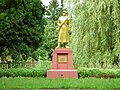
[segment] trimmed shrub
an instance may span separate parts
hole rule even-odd
[[[80,67],[82,68],[78,68],[78,69],[79,78],[83,77],[81,78],[90,77],[104,78],[120,78],[120,69],[107,69],[93,68],[86,68]]]
[[[43,70],[37,69],[33,69],[19,68],[13,68],[9,69],[0,69],[0,77],[6,76],[7,77],[44,77],[46,73],[46,70],[41,69]]]
[[[47,70],[45,69],[31,68],[33,69],[21,68],[12,68],[8,69],[0,69],[0,77],[45,77],[46,75]],[[86,68],[80,67],[82,68],[78,68],[78,72],[79,78],[91,77],[102,78],[120,78],[120,69],[107,69],[93,68]]]

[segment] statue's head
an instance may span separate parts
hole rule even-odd
[[[66,16],[68,14],[66,10],[63,10],[63,16]]]

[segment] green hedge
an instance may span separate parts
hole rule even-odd
[[[44,77],[46,74],[46,70],[37,69],[33,69],[19,68],[12,68],[10,69],[0,69],[0,77],[6,76],[7,77]]]
[[[38,69],[34,68],[30,69],[22,68],[12,68],[8,69],[0,69],[0,77],[5,77],[3,76],[10,77],[45,77],[46,75],[47,70],[45,69]],[[78,72],[79,78],[91,77],[104,78],[120,78],[120,69],[106,69],[92,68],[78,68]]]
[[[93,68],[78,68],[78,73],[79,77],[83,77],[81,78],[87,77],[91,77],[104,78],[120,78],[120,69],[107,69]]]

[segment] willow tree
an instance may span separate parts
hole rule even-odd
[[[120,51],[120,0],[83,0],[83,4],[79,3],[79,2],[80,1],[74,0],[74,18],[72,26],[73,26],[72,31],[73,32],[71,38],[71,45],[73,49],[74,53],[73,57],[76,65],[86,66],[93,67],[100,67],[98,66],[105,67],[111,67],[112,64],[118,65],[119,61],[118,62]]]

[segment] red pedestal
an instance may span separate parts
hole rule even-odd
[[[55,49],[53,52],[52,65],[52,69],[47,71],[47,77],[50,78],[62,78],[60,77],[67,78],[78,78],[78,72],[79,71],[75,70],[74,69],[72,58],[72,50],[68,48],[57,48],[59,49]]]

